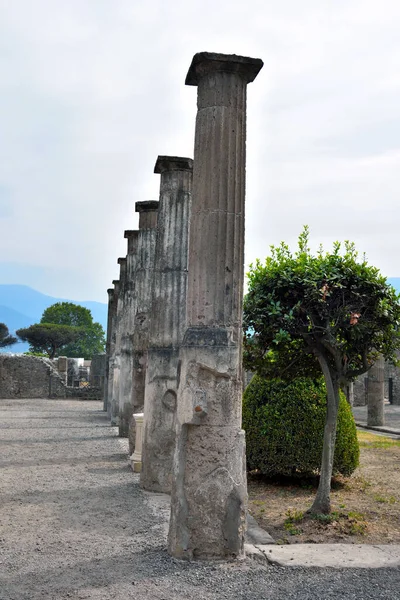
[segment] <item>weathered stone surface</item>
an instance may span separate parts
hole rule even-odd
[[[107,398],[107,412],[110,419],[111,420],[113,393],[114,383],[115,348],[116,342],[117,320],[117,315],[118,299],[120,288],[120,284],[119,280],[113,280],[114,289],[113,294],[113,298],[111,306],[112,313],[111,314],[110,340],[109,349],[108,381]]]
[[[117,261],[120,266],[120,272],[115,323],[115,342],[114,351],[113,374],[113,390],[111,404],[111,424],[118,426],[119,420],[119,408],[120,386],[120,371],[121,349],[121,341],[124,324],[124,296],[126,284],[126,280],[127,262],[126,258],[122,257]]]
[[[190,211],[193,161],[187,158],[163,156],[159,156],[155,166],[155,172],[161,174],[159,207],[153,279],[152,284],[152,305],[145,393],[144,414],[144,436],[142,457],[141,486],[148,490],[160,492],[171,492],[172,461],[175,444],[177,377],[179,346],[182,341],[185,327],[188,248],[188,232]]]
[[[368,370],[367,396],[368,414],[367,424],[370,426],[379,426],[384,425],[384,358],[380,356],[373,366]]]
[[[127,240],[127,244],[126,283],[124,289],[124,312],[122,318],[123,321],[121,327],[122,332],[121,339],[120,366],[120,387],[119,410],[119,435],[122,437],[128,437],[133,412],[132,397],[133,348],[133,338],[136,308],[135,274],[136,270],[139,235],[139,230],[133,230],[129,231],[125,231],[124,236]]]
[[[106,413],[108,409],[109,398],[108,394],[109,390],[110,368],[110,352],[111,348],[112,326],[113,308],[114,292],[114,288],[107,289],[108,299],[107,327],[106,338],[106,348],[105,371],[104,391],[103,404],[103,409]]]
[[[19,356],[4,354],[0,354],[0,399],[23,398],[66,398],[66,388],[65,383],[49,359],[23,355]]]
[[[169,553],[180,558],[231,558],[243,555],[246,514],[245,435],[241,428],[242,369],[241,328],[243,287],[246,114],[246,84],[253,81],[263,64],[261,60],[220,54],[200,53],[194,57],[186,82],[190,85],[198,85],[198,110],[196,122],[193,181],[192,215],[190,223],[188,288],[187,295],[187,328],[180,354],[181,363],[177,402],[177,443],[174,459],[174,478],[171,497],[171,518],[168,541]]]
[[[65,356],[59,356],[57,360],[57,369],[59,374],[65,385],[67,384],[68,364],[68,358]]]
[[[132,353],[132,413],[143,413],[149,332],[151,303],[151,284],[153,275],[156,235],[157,218],[159,201],[144,201],[136,203],[135,208],[139,215],[139,232],[135,276],[135,292],[136,302],[132,341],[133,348]],[[135,423],[132,418],[129,425],[129,444],[130,452],[134,452],[136,434],[135,429]]]

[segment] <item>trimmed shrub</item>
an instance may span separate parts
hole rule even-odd
[[[326,389],[323,379],[297,378],[289,382],[276,379],[264,379],[255,375],[245,391],[243,406],[243,427],[246,432],[246,442],[247,464],[249,470],[257,470],[268,476],[280,475],[289,476],[306,476],[318,474],[320,469],[323,443],[323,435],[326,412]],[[359,457],[359,449],[354,419],[349,405],[341,392],[333,470],[333,474],[350,475],[358,465]]]

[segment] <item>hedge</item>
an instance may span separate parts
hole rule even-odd
[[[256,470],[268,476],[282,475],[295,476],[306,476],[319,474],[322,454],[323,435],[326,411],[326,389],[323,379],[298,378],[290,382],[274,379],[267,380],[255,375],[244,392],[243,413],[243,427],[246,431],[247,465],[249,470]],[[334,475],[339,473],[347,477],[357,468],[359,459],[359,449],[355,424],[351,408],[341,392],[333,470]]]

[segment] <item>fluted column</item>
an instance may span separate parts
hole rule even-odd
[[[135,289],[134,293],[135,299],[135,313],[132,340],[133,349],[132,354],[133,358],[132,365],[132,394],[131,399],[132,413],[143,413],[145,383],[151,302],[151,286],[154,263],[156,232],[158,209],[159,201],[143,201],[135,203],[135,209],[139,214],[139,230],[135,271]],[[128,433],[130,454],[134,451],[136,433],[134,420],[130,417],[129,435]]]
[[[368,413],[367,422],[368,426],[380,426],[384,425],[384,359],[381,355],[369,370],[368,372],[367,389],[367,415]]]
[[[188,233],[191,198],[193,161],[187,158],[159,156],[155,166],[155,173],[161,173],[160,188],[160,200],[157,229],[155,258],[152,288],[152,305],[144,406],[144,431],[140,485],[148,490],[162,492],[171,492],[172,462],[175,443],[177,380],[179,349],[185,329],[188,250]]]
[[[123,328],[124,304],[124,298],[126,282],[126,258],[122,257],[117,260],[120,267],[119,288],[118,293],[115,324],[116,331],[114,353],[113,389],[111,404],[111,424],[117,426],[119,422],[119,409],[120,387],[120,368],[121,346],[121,339]]]
[[[107,410],[108,416],[111,421],[112,407],[112,402],[114,386],[114,377],[115,355],[116,336],[117,316],[118,299],[120,287],[120,280],[113,280],[113,295],[111,307],[112,309],[110,327],[109,363],[108,370],[107,395]]]
[[[181,348],[177,412],[177,442],[175,452],[168,547],[171,554],[179,558],[231,558],[243,555],[247,494],[245,464],[245,440],[241,425],[242,374],[241,347],[241,322],[244,258],[244,215],[246,124],[246,85],[255,79],[263,64],[261,60],[231,55],[201,53],[195,55],[186,79],[187,85],[198,85],[198,110],[196,122],[193,181],[192,214],[190,223],[187,304],[188,325]]]
[[[124,288],[124,312],[122,320],[121,332],[120,377],[119,418],[119,435],[122,437],[128,437],[129,433],[129,426],[133,415],[132,396],[133,347],[133,337],[136,308],[135,281],[135,276],[139,235],[139,230],[128,230],[124,232],[124,236],[127,240],[126,273],[126,282]]]
[[[108,299],[107,327],[106,338],[106,365],[105,372],[104,391],[103,410],[107,413],[108,399],[108,383],[110,375],[109,376],[110,360],[110,349],[112,321],[113,300],[114,296],[114,289],[112,288],[107,289]]]

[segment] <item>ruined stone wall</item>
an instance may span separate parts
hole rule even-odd
[[[65,398],[66,394],[66,388],[60,376],[50,360],[31,356],[16,356],[4,354],[0,356],[0,398],[37,398],[58,397]]]

